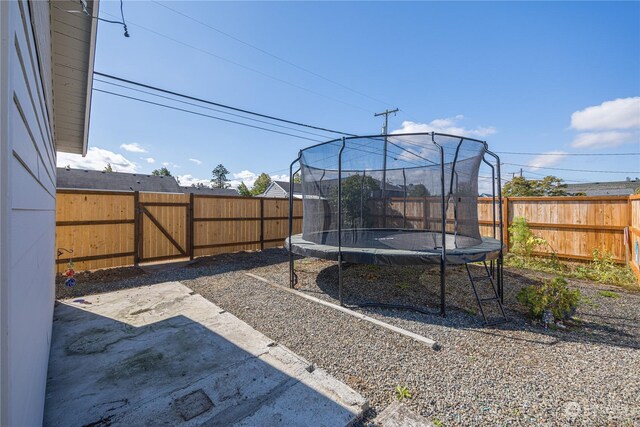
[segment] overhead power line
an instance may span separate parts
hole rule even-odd
[[[357,136],[354,134],[335,130],[307,124],[277,117],[248,110],[196,97],[170,90],[142,83],[108,74],[94,71],[94,74],[133,85],[176,96],[210,105],[212,105],[223,108],[276,121],[282,122],[308,128],[348,136]]]
[[[130,24],[143,30],[172,41],[195,50],[249,71],[279,82],[296,88],[326,99],[354,108],[367,112],[371,112],[369,109],[362,107],[305,87],[279,77],[274,76],[257,69],[227,58],[209,51],[174,38],[136,23],[129,21]],[[103,13],[110,16],[115,16],[104,11]]]
[[[494,151],[498,154],[517,155],[525,155],[548,156],[635,156],[640,155],[640,152],[620,153],[545,153],[523,152],[516,152]]]
[[[376,98],[322,75],[266,50],[248,42],[187,14],[158,1],[152,0],[153,3],[181,16],[199,24],[235,41],[251,48],[277,60],[316,77],[371,100],[387,105],[391,105],[390,103]]]
[[[544,169],[564,171],[578,172],[597,173],[612,173],[633,174],[639,174],[639,171],[626,171],[604,170],[575,169],[566,168],[546,167],[540,166],[511,163],[503,162],[502,165],[507,165],[523,167],[540,169]]]
[[[141,102],[166,108],[192,114],[217,120],[261,130],[307,140],[317,142],[324,142],[324,141],[284,132],[266,128],[223,118],[193,111],[176,107],[139,98],[116,93],[114,92],[93,88],[94,91],[108,94]]]
[[[274,123],[264,120],[257,119],[252,117],[245,116],[215,108],[209,107],[192,102],[185,101],[178,99],[139,89],[134,88],[105,80],[94,78],[94,81],[126,89],[128,90],[153,96],[187,105],[195,106],[195,107],[217,112],[228,115],[269,125],[291,130],[298,132],[326,138],[326,135],[321,134]]]

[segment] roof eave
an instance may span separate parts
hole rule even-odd
[[[91,8],[91,15],[72,14],[66,9],[75,10],[78,6],[68,0],[58,2],[56,8],[50,7],[52,42],[53,94],[53,114],[54,132],[56,151],[86,155],[88,150],[88,143],[95,57],[99,8],[99,0],[87,0]],[[73,70],[77,73],[76,80],[77,85],[69,84],[68,81]],[[74,96],[82,103],[80,108],[68,100]],[[66,49],[77,52],[77,55],[72,55],[59,54]],[[75,26],[67,24],[68,19],[75,19]],[[73,130],[68,130],[69,124],[73,125]],[[78,49],[78,44],[82,45],[82,49]]]
[[[91,31],[91,37],[89,51],[89,61],[87,73],[87,90],[85,106],[84,131],[82,143],[82,156],[86,156],[88,149],[88,143],[90,120],[91,105],[92,99],[93,76],[95,61],[95,56],[97,37],[97,30],[99,11],[99,0],[95,0],[93,9]]]

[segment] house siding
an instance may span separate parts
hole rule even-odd
[[[284,198],[288,198],[288,193],[278,185],[276,184],[271,184],[267,190],[263,193],[263,197]]]
[[[2,333],[0,345],[0,424],[10,426],[29,426],[42,424],[55,291],[54,285],[55,241],[55,188],[56,176],[51,84],[51,37],[48,2],[1,1],[0,14],[2,49],[0,53],[2,134],[2,159],[0,177],[2,227],[0,231],[2,250],[0,257],[0,284],[2,289],[0,323]]]

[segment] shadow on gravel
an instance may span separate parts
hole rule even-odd
[[[517,293],[524,287],[541,281],[517,273],[505,271],[505,309],[509,322],[495,327],[484,327],[472,289],[464,267],[449,267],[447,273],[447,314],[444,318],[439,315],[439,266],[413,267],[400,267],[365,265],[350,265],[343,269],[343,300],[346,306],[374,303],[406,305],[420,308],[430,314],[407,310],[361,307],[358,310],[401,319],[442,326],[463,329],[472,329],[479,333],[514,340],[552,346],[562,342],[575,342],[592,343],[618,347],[640,349],[639,322],[631,316],[615,315],[617,300],[608,299],[605,306],[594,304],[583,304],[575,320],[567,323],[567,329],[545,329],[540,325],[534,325],[528,318],[524,309],[516,300]],[[315,285],[338,304],[338,269],[336,264],[321,270],[317,275]],[[597,292],[588,285],[582,284],[581,291],[586,294]],[[529,332],[525,334],[512,333],[504,334],[508,332]]]
[[[172,281],[180,281],[193,280],[200,277],[211,276],[239,271],[248,271],[254,269],[284,262],[288,260],[288,252],[281,248],[273,248],[258,252],[241,252],[229,254],[223,254],[197,258],[192,261],[172,264],[162,265],[155,264],[149,268],[132,266],[128,267],[114,268],[76,274],[77,284],[71,288],[64,286],[64,276],[56,276],[56,298],[61,299],[108,292]]]

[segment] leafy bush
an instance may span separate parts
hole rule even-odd
[[[567,319],[572,316],[581,300],[581,294],[579,290],[569,289],[566,279],[560,277],[556,277],[550,281],[546,281],[541,285],[534,285],[523,288],[517,295],[517,301],[529,309],[529,314],[534,318],[540,318],[546,310],[550,311],[556,319]]]

